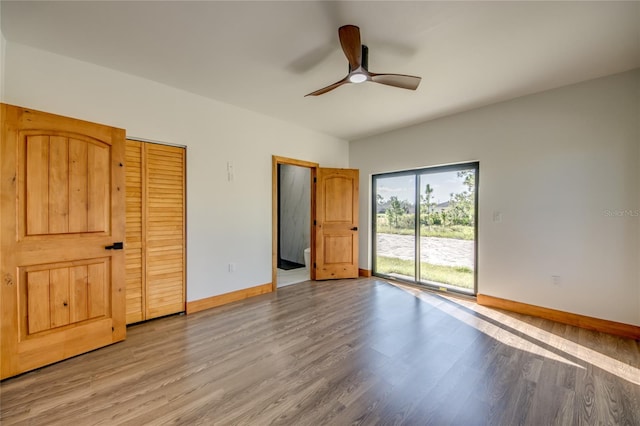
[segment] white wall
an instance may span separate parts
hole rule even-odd
[[[9,42],[7,46],[5,103],[13,104],[125,128],[127,135],[187,145],[187,300],[191,301],[271,282],[271,156],[276,155],[316,162],[329,167],[346,167],[348,163],[348,146],[347,142],[257,114],[136,77]],[[235,169],[235,181],[227,181],[227,161],[232,161]],[[237,263],[236,273],[228,272],[228,263]]]
[[[479,160],[479,226],[478,291],[483,294],[640,326],[640,125],[640,70],[625,73],[524,97],[350,143],[350,166],[361,170],[360,218],[363,224],[371,224],[371,174],[420,167]],[[362,226],[360,268],[370,268],[370,226]],[[493,211],[502,211],[503,221],[497,224],[492,221]],[[552,285],[551,275],[561,275],[561,286]]]
[[[4,98],[5,76],[5,62],[6,40],[2,32],[2,28],[1,23],[2,22],[1,15],[2,5],[0,1],[0,102],[2,102]]]

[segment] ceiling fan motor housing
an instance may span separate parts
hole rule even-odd
[[[368,71],[368,48],[364,43],[361,47],[361,68],[362,68]],[[348,64],[348,73],[350,73],[353,71],[350,64]]]

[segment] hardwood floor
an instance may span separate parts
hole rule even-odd
[[[1,382],[1,424],[66,425],[111,424],[249,424],[337,425],[356,424],[551,425],[640,424],[640,342],[481,307],[472,302],[393,285],[375,278],[297,284],[237,303],[190,315],[168,317],[129,327],[126,341]]]

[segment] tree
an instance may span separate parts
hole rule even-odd
[[[427,184],[425,190],[425,194],[420,196],[421,200],[420,211],[420,224],[428,226],[434,224],[433,211],[434,206],[437,204],[433,202],[433,194],[434,190],[429,183]]]
[[[475,176],[476,178],[475,170],[465,170],[461,171],[457,171],[457,177],[460,178],[464,178],[463,184],[466,185],[470,194],[473,194],[475,190]]]
[[[463,184],[467,186],[467,190],[460,193],[450,194],[450,199],[448,208],[446,209],[447,219],[451,225],[458,225],[473,226],[475,217],[475,170],[464,170],[457,172],[458,178],[463,178]]]
[[[389,200],[389,206],[385,212],[387,219],[388,224],[394,228],[398,228],[399,224],[399,220],[401,216],[403,216],[406,212],[402,202],[398,200],[397,196],[392,196]]]

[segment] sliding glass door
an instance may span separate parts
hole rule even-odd
[[[373,230],[374,239],[373,262],[373,271],[375,275],[409,281],[444,290],[476,294],[476,260],[478,163],[463,164],[376,175],[373,176],[374,211]]]

